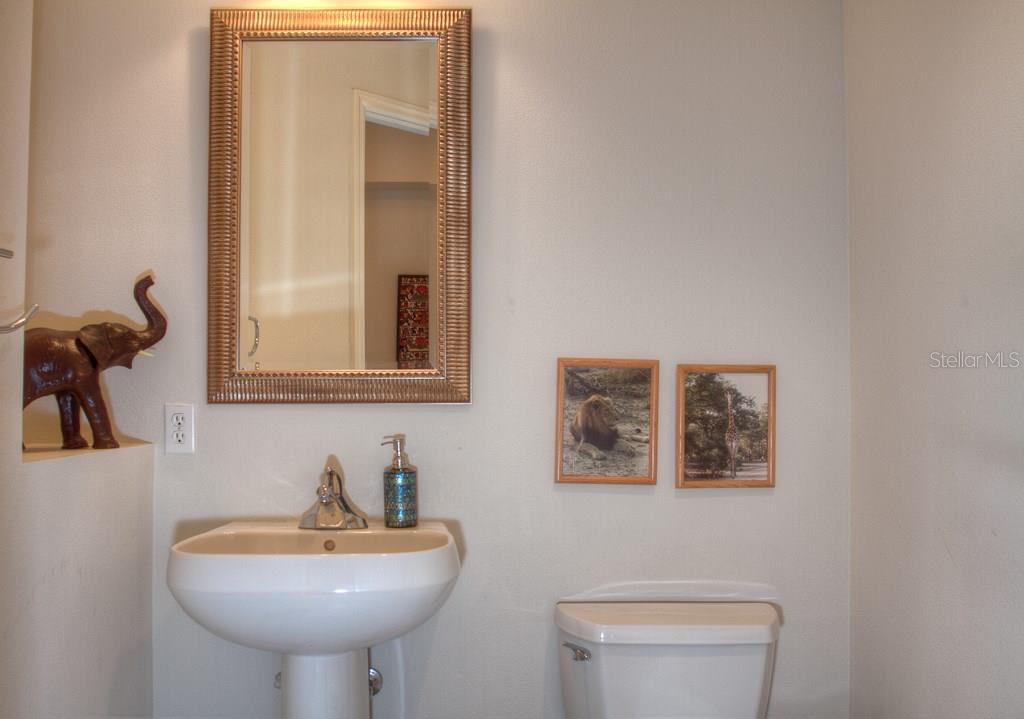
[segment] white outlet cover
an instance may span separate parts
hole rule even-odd
[[[165,454],[195,454],[195,408],[193,404],[181,403],[166,403],[165,408],[164,439]]]

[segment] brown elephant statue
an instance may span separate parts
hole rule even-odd
[[[103,398],[99,377],[100,372],[112,366],[131,368],[134,357],[140,351],[152,346],[165,336],[167,319],[148,298],[147,289],[155,283],[150,274],[135,283],[134,296],[148,322],[144,330],[136,330],[119,323],[104,323],[85,325],[77,331],[65,331],[46,328],[34,328],[26,332],[23,395],[23,408],[42,396],[55,395],[59,408],[64,450],[89,446],[80,433],[80,410],[84,410],[93,434],[93,447],[99,449],[119,447],[112,433],[110,417]]]

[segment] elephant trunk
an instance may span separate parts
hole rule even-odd
[[[147,325],[146,329],[138,333],[140,348],[145,349],[155,344],[163,338],[167,329],[167,319],[150,300],[147,293],[148,288],[155,284],[151,275],[147,275],[136,283],[134,289],[134,297],[144,315],[147,319]]]

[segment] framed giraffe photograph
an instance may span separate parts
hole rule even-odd
[[[775,487],[775,365],[677,365],[677,435],[676,486],[680,488],[741,487]]]
[[[657,409],[659,368],[658,360],[592,359],[558,358],[556,442],[556,483],[573,483],[656,484]]]

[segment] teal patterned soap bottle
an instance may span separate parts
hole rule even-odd
[[[392,463],[383,473],[384,483],[385,522],[388,528],[402,528],[415,527],[418,521],[417,510],[417,468],[411,464],[405,450],[406,437],[403,433],[385,436],[381,445],[391,444],[395,447]]]

